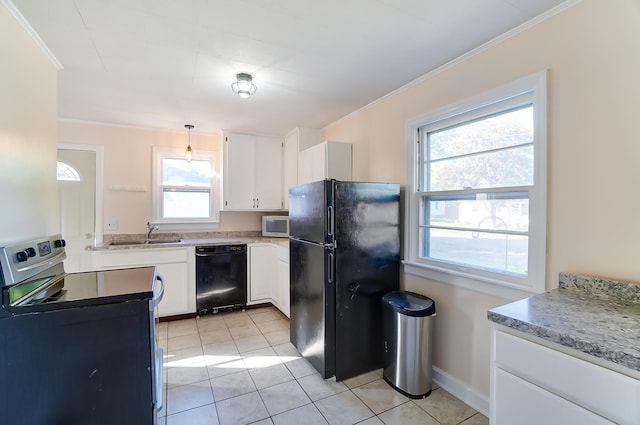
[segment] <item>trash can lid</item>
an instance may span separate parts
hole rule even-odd
[[[435,314],[435,302],[430,298],[420,294],[408,291],[395,291],[384,295],[382,299],[383,303],[393,308],[394,311],[405,315],[419,317],[427,316]]]

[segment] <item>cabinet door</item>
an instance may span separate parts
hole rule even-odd
[[[249,294],[249,302],[255,303],[260,302],[269,302],[271,298],[273,282],[274,268],[276,262],[274,256],[274,247],[270,245],[257,245],[249,246],[250,277]]]
[[[299,152],[298,161],[298,184],[303,184],[307,183],[312,182],[312,172],[311,167],[313,152],[314,151],[310,148]]]
[[[537,387],[541,388],[587,410],[620,424],[640,424],[640,407],[638,407],[638,394],[640,394],[640,384],[638,380],[609,369],[505,332],[493,331],[494,344],[493,369],[509,371],[510,374],[517,376]],[[496,402],[499,411],[507,409]],[[525,360],[536,359],[535,363]],[[508,389],[502,393],[508,393],[512,390]],[[495,380],[500,385],[500,379]],[[520,404],[528,402],[521,400]]]
[[[277,283],[279,294],[279,303],[278,307],[282,313],[289,317],[290,317],[290,270],[288,261],[279,260],[278,263],[278,285]]]
[[[299,156],[298,179],[298,183],[301,184],[322,180],[326,178],[326,142],[313,146],[300,152]]]
[[[182,314],[193,313],[193,309],[190,309],[189,296],[189,291],[187,279],[188,273],[188,268],[187,263],[173,263],[171,264],[160,264],[156,265],[157,273],[162,276],[165,284],[164,294],[163,298],[158,306],[158,312],[160,317]]]
[[[327,146],[326,142],[315,146],[310,149],[311,152],[309,165],[310,173],[310,177],[312,182],[322,180],[328,178],[327,171]]]
[[[261,210],[277,210],[282,209],[283,161],[283,143],[281,138],[256,136],[255,150],[256,154],[255,161],[255,208]]]
[[[299,159],[299,172],[298,174],[299,184],[322,180],[327,178],[345,181],[350,181],[352,178],[352,145],[344,142],[325,141],[300,152]]]
[[[163,298],[158,307],[159,316],[168,316],[182,314],[195,313],[195,307],[194,247],[174,249],[148,249],[144,248],[127,250],[99,251],[94,251],[94,270],[109,270],[134,267],[155,266],[156,272],[162,276],[165,284],[165,290]]]
[[[284,150],[283,155],[284,159],[283,170],[283,209],[288,210],[288,192],[289,188],[298,184],[298,164],[299,142],[299,134],[297,130],[287,135],[284,141]]]
[[[223,209],[230,210],[250,210],[255,208],[256,153],[256,140],[254,135],[233,133],[226,135],[224,145],[224,165],[223,176],[224,180],[223,187]]]
[[[352,180],[352,145],[348,143],[327,141],[326,144],[327,144],[325,153],[326,163],[324,166],[325,178],[347,181]]]

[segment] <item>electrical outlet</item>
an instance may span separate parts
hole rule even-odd
[[[110,219],[106,221],[106,230],[109,231],[113,231],[118,230],[118,220],[116,219]]]

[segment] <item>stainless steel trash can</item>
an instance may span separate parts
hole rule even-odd
[[[425,398],[431,393],[432,363],[432,345],[431,341],[433,325],[433,318],[435,314],[435,303],[432,299],[417,293],[406,291],[394,291],[383,296],[383,328],[384,350],[384,378],[390,385],[403,394],[411,398]]]

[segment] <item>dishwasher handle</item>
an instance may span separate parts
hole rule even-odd
[[[202,246],[197,246],[195,250],[196,254],[195,253],[196,257],[207,257],[223,255],[227,255],[246,254],[247,250],[246,244],[241,244],[239,245],[224,245]]]

